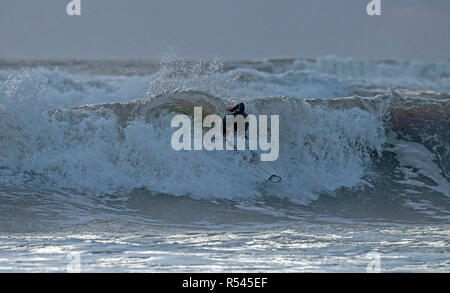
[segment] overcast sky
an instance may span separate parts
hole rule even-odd
[[[0,59],[58,59],[65,58],[88,59],[151,59],[158,58],[171,47],[180,57],[209,59],[215,57],[227,59],[248,59],[302,57],[316,57],[330,54],[369,59],[450,59],[450,0],[382,0],[382,16],[370,16],[366,15],[366,7],[370,0],[121,0],[81,0],[82,16],[67,16],[65,7],[71,0],[0,0]]]

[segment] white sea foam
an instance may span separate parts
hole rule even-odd
[[[316,62],[307,62],[300,60],[296,61],[296,66],[308,68],[308,69],[336,76],[341,80],[350,84],[380,87],[399,87],[423,89],[443,90],[446,91],[450,90],[450,63],[446,62],[429,62],[421,60],[403,61],[390,61],[372,62],[364,61],[352,58],[341,58],[333,56],[326,57],[317,59]]]
[[[254,166],[243,161],[241,155],[234,152],[174,152],[170,146],[171,129],[170,112],[153,121],[147,121],[137,118],[125,126],[121,125],[114,114],[98,115],[96,111],[70,109],[61,105],[77,105],[88,102],[121,99],[117,94],[127,90],[122,80],[100,80],[101,90],[85,81],[70,82],[67,88],[61,88],[68,79],[63,73],[38,70],[29,72],[12,74],[2,84],[4,91],[0,98],[3,109],[1,116],[2,153],[0,163],[5,172],[32,174],[42,182],[63,187],[104,193],[143,187],[156,192],[204,198],[226,198],[258,196],[270,192],[260,188],[261,176]],[[298,100],[286,100],[282,98],[272,98],[248,106],[251,112],[281,114],[281,150],[280,159],[273,167],[281,169],[287,184],[276,194],[301,201],[312,198],[322,191],[330,191],[341,186],[352,186],[359,183],[369,160],[364,152],[358,145],[379,150],[384,141],[383,128],[380,116],[385,109],[372,113],[357,108],[345,109],[329,109]],[[176,96],[190,100],[202,93],[181,90]],[[134,95],[142,89],[141,80],[132,78],[137,86],[130,87]],[[165,99],[163,94],[156,99]],[[143,102],[129,102],[138,105]]]
[[[214,198],[224,199],[270,195],[284,197],[304,203],[323,192],[330,192],[342,187],[351,188],[362,183],[370,164],[370,152],[375,151],[381,154],[386,139],[383,118],[390,106],[384,97],[333,99],[352,92],[347,84],[358,83],[357,72],[363,72],[363,77],[384,76],[382,66],[420,66],[413,63],[373,63],[328,57],[313,61],[298,60],[292,62],[283,70],[263,71],[259,68],[244,66],[226,71],[220,61],[202,64],[167,63],[155,74],[144,76],[102,76],[67,72],[42,68],[0,72],[0,148],[1,184],[30,179],[52,185],[86,191],[104,193],[143,187],[155,192],[209,199]],[[284,184],[276,189],[262,185],[261,171],[242,159],[242,154],[234,152],[174,152],[170,146],[170,138],[173,131],[169,126],[172,112],[168,111],[173,103],[173,98],[206,102],[219,114],[225,114],[220,107],[232,100],[246,100],[249,113],[280,115],[280,159],[272,164],[283,178]],[[386,69],[392,80],[401,75],[417,78],[422,75],[434,82],[446,79],[446,64],[441,67],[437,65],[424,72],[393,70]],[[145,119],[148,103],[158,99],[157,115],[151,119]],[[423,170],[442,185],[445,179],[438,176],[439,167],[433,165],[430,170]],[[129,116],[113,112],[114,102],[121,102]],[[75,108],[82,105],[105,103],[104,106]],[[314,100],[304,100],[313,97],[319,98]]]
[[[344,58],[335,56],[327,56],[315,59],[279,60],[270,60],[247,63],[242,64],[238,63],[231,63],[230,67],[253,69],[274,74],[281,74],[287,72],[307,72],[311,71],[317,74],[324,74],[338,79],[341,83],[356,86],[365,86],[386,88],[387,87],[400,87],[412,89],[425,89],[441,91],[450,91],[450,63],[447,61],[436,62],[420,60],[401,61],[397,60],[371,61],[362,60],[348,57]]]

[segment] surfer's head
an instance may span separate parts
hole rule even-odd
[[[236,105],[235,106],[226,108],[226,109],[228,112],[232,112],[235,111],[237,113],[244,113],[245,111],[245,107],[244,103],[240,103]]]

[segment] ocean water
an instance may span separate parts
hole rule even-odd
[[[328,56],[323,58],[229,62],[219,60],[199,61],[168,57],[158,61],[0,61],[0,272],[450,272],[450,62],[384,60],[368,61]],[[193,106],[200,106],[212,113],[224,115],[226,106],[244,101],[249,114],[272,114],[280,116],[280,155],[270,166],[284,179],[280,184],[265,182],[264,174],[237,151],[174,151],[169,143],[175,129],[170,127],[171,118],[178,113],[192,113]]]

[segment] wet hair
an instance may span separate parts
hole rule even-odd
[[[244,103],[239,103],[239,104],[233,107],[230,112],[232,112],[236,111],[238,113],[244,113],[245,111],[245,107]]]

